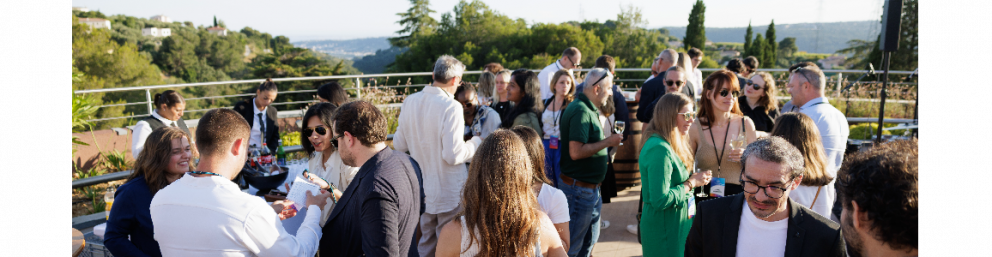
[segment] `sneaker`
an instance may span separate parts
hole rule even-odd
[[[601,223],[601,229],[605,229],[609,227],[610,226],[610,222],[606,220],[602,220]]]
[[[627,225],[627,231],[635,235],[639,234],[638,233],[638,226],[636,225]]]

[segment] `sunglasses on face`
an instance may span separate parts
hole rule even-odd
[[[692,111],[688,112],[682,113],[676,113],[679,115],[683,115],[686,122],[692,121],[696,116],[696,112]]]
[[[333,147],[337,149],[338,147],[338,141],[337,139],[341,138],[341,135],[339,135],[332,138],[331,138],[330,142]]]
[[[685,83],[684,81],[680,81],[666,80],[666,82],[667,86],[675,86],[673,85],[681,86]]]
[[[317,126],[319,127],[309,128],[305,128],[303,131],[303,135],[304,135],[308,137],[312,135],[312,132],[316,131],[318,135],[326,135],[327,131],[325,127],[321,126]]]
[[[721,97],[725,97],[729,94],[732,94],[733,98],[735,98],[735,99],[739,96],[740,92],[741,91],[736,91],[736,90],[731,93],[731,91],[727,89],[722,89],[719,93],[719,94]]]
[[[763,88],[759,85],[755,83],[751,80],[747,80],[747,84],[748,86],[752,86],[754,90],[759,90]]]

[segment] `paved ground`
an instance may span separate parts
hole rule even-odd
[[[593,250],[593,257],[607,257],[642,256],[642,251],[641,246],[637,241],[636,235],[629,233],[626,229],[627,224],[636,224],[636,217],[638,198],[642,187],[638,186],[618,192],[618,196],[612,199],[612,203],[604,204],[602,211],[602,217],[611,223],[609,228],[601,230],[599,240]]]

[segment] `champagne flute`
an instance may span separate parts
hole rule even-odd
[[[701,185],[697,188],[699,188],[699,192],[694,196],[698,197],[706,197],[710,196],[708,194],[704,192],[704,185]],[[703,171],[699,168],[695,168],[695,173],[700,173]]]
[[[731,148],[732,151],[736,151],[736,150],[744,147],[746,142],[746,138],[743,132],[739,132],[737,137],[731,140],[730,144]],[[738,161],[733,161],[736,162]]]
[[[616,133],[622,135],[623,132],[625,127],[625,122],[621,120],[616,120],[614,124],[614,128],[613,128]],[[618,145],[622,146],[623,144],[622,142]]]

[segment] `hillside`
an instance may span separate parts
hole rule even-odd
[[[833,53],[848,46],[846,42],[853,39],[859,39],[869,41],[875,40],[880,30],[880,23],[876,21],[857,21],[853,22],[813,23],[785,24],[776,24],[775,28],[776,36],[779,41],[787,37],[795,37],[799,51],[805,51],[811,53]],[[746,31],[746,23],[744,27],[720,28],[706,27],[706,39],[713,42],[732,42],[743,43]],[[687,27],[663,27],[669,30],[670,35],[683,38]],[[752,24],[753,34],[764,34],[767,29],[768,24]]]
[[[386,37],[376,37],[372,38],[367,38],[344,40],[320,40],[300,41],[291,43],[296,47],[309,49],[320,52],[326,53],[333,56],[350,60],[356,57],[360,58],[364,56],[375,54],[377,50],[390,48],[390,45]]]

